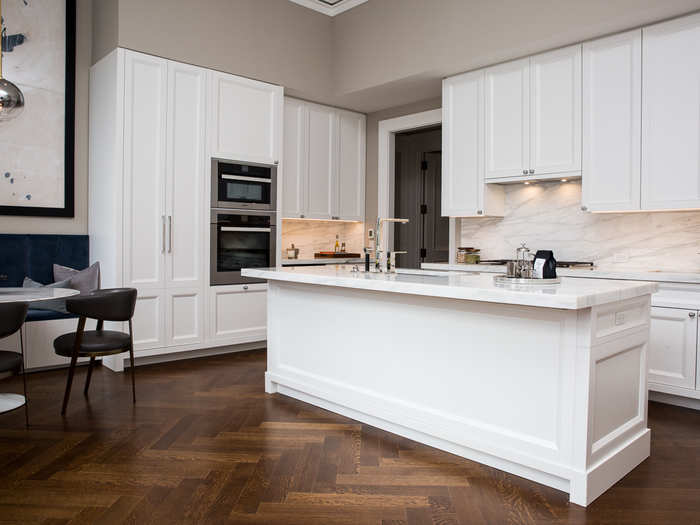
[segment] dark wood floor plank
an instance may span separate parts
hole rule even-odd
[[[97,523],[103,524],[192,523],[271,525],[483,525],[490,524],[587,525],[700,525],[700,412],[651,402],[649,410],[653,455],[586,509],[568,503],[567,494],[411,441],[287,397],[264,394],[265,352],[257,351],[138,368],[137,405],[131,405],[129,374],[115,374],[97,367],[89,399],[73,395],[67,417],[60,418],[60,401],[65,382],[65,370],[37,373],[30,376],[32,426],[26,430],[22,412],[0,415],[0,523],[40,524]],[[7,379],[7,390],[21,388],[20,378]],[[78,370],[76,382],[84,381],[85,369]]]

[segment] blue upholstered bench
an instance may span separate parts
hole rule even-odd
[[[49,284],[53,282],[53,263],[81,270],[89,267],[89,237],[85,235],[58,235],[0,234],[0,287],[21,287],[25,276],[44,284]],[[26,322],[73,318],[78,317],[73,314],[29,308]]]

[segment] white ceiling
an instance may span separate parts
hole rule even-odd
[[[329,16],[334,16],[368,1],[369,0],[289,0],[295,3],[314,10],[325,14]]]

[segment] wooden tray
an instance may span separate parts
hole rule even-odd
[[[343,252],[321,251],[323,252],[318,252],[314,254],[314,258],[318,259],[329,258],[361,258],[361,254],[357,253]]]

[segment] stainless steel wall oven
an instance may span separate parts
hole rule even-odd
[[[213,158],[211,168],[211,208],[253,209],[274,211],[276,207],[276,182],[277,170],[275,166],[248,162],[244,163]]]

